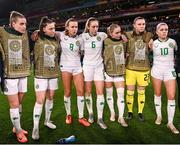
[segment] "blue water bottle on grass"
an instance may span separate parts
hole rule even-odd
[[[60,144],[69,144],[75,142],[76,139],[74,135],[69,136],[71,137],[63,138],[60,139],[55,143]]]

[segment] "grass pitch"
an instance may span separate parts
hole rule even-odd
[[[77,144],[117,144],[123,143],[134,144],[138,143],[159,144],[180,144],[180,135],[176,135],[172,134],[170,130],[166,127],[167,119],[167,99],[164,90],[162,96],[162,107],[163,121],[161,125],[155,125],[154,122],[156,116],[155,113],[152,84],[149,85],[146,91],[146,101],[144,110],[145,120],[144,122],[139,122],[137,118],[137,93],[135,97],[134,110],[134,118],[130,121],[128,121],[129,127],[125,128],[121,127],[116,118],[116,122],[111,122],[109,119],[110,115],[107,103],[105,104],[104,113],[104,121],[108,126],[108,130],[103,130],[98,126],[96,122],[89,127],[85,127],[79,124],[78,119],[78,113],[77,108],[75,88],[72,87],[72,105],[73,125],[65,125],[65,110],[63,100],[63,90],[61,80],[59,82],[59,88],[56,92],[54,100],[54,108],[52,113],[51,120],[56,124],[57,128],[56,130],[49,129],[43,125],[44,121],[44,109],[40,122],[40,141],[35,141],[31,138],[33,125],[33,109],[35,101],[34,85],[33,80],[33,76],[30,76],[28,84],[28,92],[27,92],[23,102],[23,114],[21,118],[21,124],[24,129],[29,131],[28,139],[30,144],[54,144],[58,139],[70,136],[71,135],[75,135]],[[7,99],[4,95],[0,94],[0,144],[9,144],[18,143],[15,136],[12,132],[12,126],[9,115],[9,107]],[[178,108],[176,106],[176,111],[174,121],[175,126],[180,130],[180,113]],[[96,98],[93,90],[93,95],[95,118],[96,116]],[[114,92],[115,108],[116,114],[118,114],[117,109],[116,99],[116,95]],[[87,111],[85,108],[85,117],[87,117]],[[127,107],[124,115],[127,116]]]

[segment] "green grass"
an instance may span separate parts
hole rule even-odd
[[[96,124],[98,123],[94,123],[89,127],[84,127],[77,122],[78,116],[76,98],[74,86],[72,89],[72,105],[73,125],[65,125],[65,110],[63,102],[63,90],[61,80],[59,84],[59,88],[56,92],[54,102],[54,107],[53,112],[51,118],[57,126],[57,130],[51,130],[43,125],[44,119],[44,109],[41,117],[40,126],[40,141],[33,141],[31,137],[32,134],[33,120],[32,121],[33,107],[35,102],[35,98],[33,80],[33,75],[29,79],[28,88],[29,90],[26,95],[23,102],[23,115],[21,119],[21,123],[23,128],[29,131],[29,137],[28,135],[29,143],[34,144],[42,143],[40,144],[52,144],[56,142],[60,138],[67,137],[71,135],[75,135],[77,139],[75,143],[82,144],[88,143],[93,144],[104,144],[127,143],[143,143],[172,144],[180,144],[180,135],[176,135],[172,134],[166,126],[167,120],[167,101],[165,91],[163,93],[163,106],[162,110],[163,116],[163,121],[162,125],[158,126],[154,124],[155,114],[154,104],[153,99],[153,91],[151,83],[147,89],[146,94],[146,102],[144,110],[145,122],[139,122],[136,115],[137,111],[137,97],[135,97],[134,112],[134,116],[133,120],[129,121],[128,120],[129,128],[122,128],[118,122],[109,122],[109,112],[107,104],[105,104],[104,115],[104,120],[108,126],[108,130],[103,130]],[[0,97],[0,143],[3,144],[8,143],[6,144],[18,143],[15,136],[11,133],[12,127],[9,115],[9,106],[7,100],[5,96],[1,94]],[[179,130],[180,128],[180,113],[177,107],[174,123]],[[94,109],[95,115],[96,117],[96,106],[95,101],[96,97],[93,91]],[[87,111],[85,108],[85,115],[87,118]],[[117,107],[115,104],[115,109],[117,114]],[[125,115],[127,115],[127,109],[126,107]],[[116,105],[116,96],[115,99],[115,103]]]

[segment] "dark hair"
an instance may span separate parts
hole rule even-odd
[[[145,20],[146,19],[140,16],[139,16],[134,19],[133,24],[135,24],[137,20],[141,19]]]
[[[16,11],[12,11],[10,12],[9,23],[10,27],[12,27],[12,23],[17,21],[18,18],[24,18],[26,17],[22,14]]]
[[[44,34],[43,28],[47,26],[47,24],[54,23],[55,23],[55,21],[51,19],[46,16],[44,16],[43,18],[42,16],[39,26],[40,34]]]
[[[69,18],[65,23],[65,35],[69,35],[69,32],[67,28],[68,27],[70,22],[79,22],[74,18]]]
[[[89,27],[92,21],[97,21],[99,23],[98,19],[94,17],[90,17],[86,22],[84,32],[85,33],[89,32],[88,26]]]

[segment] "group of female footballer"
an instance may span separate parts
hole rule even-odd
[[[34,75],[34,85],[36,97],[33,113],[33,122],[32,139],[37,140],[40,138],[39,133],[39,123],[44,102],[45,102],[45,118],[44,125],[52,129],[56,129],[56,125],[52,123],[50,119],[53,106],[53,98],[58,85],[59,69],[61,72],[61,77],[64,90],[64,104],[66,112],[65,124],[72,124],[73,120],[71,112],[71,94],[72,82],[73,80],[77,95],[78,121],[84,126],[90,126],[94,121],[93,103],[92,94],[92,84],[94,80],[95,89],[97,97],[96,101],[97,113],[97,124],[103,129],[107,129],[107,125],[103,122],[103,112],[105,103],[104,92],[104,87],[106,91],[106,99],[110,112],[110,120],[115,121],[115,117],[113,93],[113,84],[115,87],[117,95],[118,121],[122,127],[129,127],[124,118],[125,101],[124,97],[125,85],[127,86],[126,101],[128,112],[127,119],[133,119],[133,112],[134,92],[137,84],[138,102],[138,117],[139,121],[144,121],[143,109],[145,104],[145,89],[149,82],[151,73],[152,82],[154,89],[154,103],[157,116],[155,124],[160,125],[162,120],[161,107],[162,82],[164,82],[168,99],[167,108],[168,120],[167,127],[175,134],[180,134],[173,124],[173,120],[175,112],[176,75],[174,68],[174,51],[178,49],[175,40],[168,37],[168,25],[164,22],[157,24],[156,29],[157,39],[153,41],[153,35],[145,30],[146,24],[144,17],[137,17],[134,19],[132,32],[122,33],[121,27],[116,24],[111,24],[107,29],[107,34],[103,32],[99,32],[99,22],[97,18],[92,17],[87,20],[84,31],[81,35],[77,35],[78,29],[78,21],[73,18],[68,19],[65,24],[65,31],[61,32],[55,30],[55,22],[47,17],[42,17],[39,26],[39,30],[34,32],[30,37],[26,29],[26,19],[24,15],[18,12],[14,11],[10,14],[9,26],[0,27],[0,50],[2,57],[4,68],[4,94],[7,96],[10,108],[10,116],[13,127],[12,132],[15,133],[19,142],[24,143],[28,141],[27,136],[28,132],[21,127],[20,119],[22,112],[22,102],[25,92],[27,92],[27,78],[30,74],[30,53],[33,53]],[[150,70],[149,51],[153,51],[153,65]],[[89,116],[88,121],[84,117],[84,107],[86,103]],[[29,43],[33,44],[33,48],[30,49]],[[83,55],[83,61],[80,60]]]

